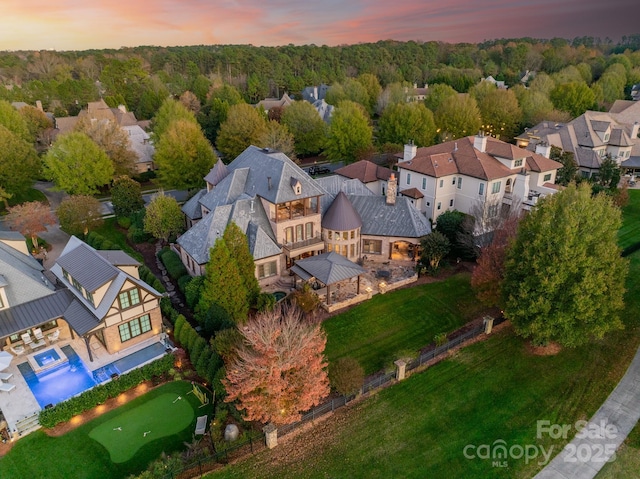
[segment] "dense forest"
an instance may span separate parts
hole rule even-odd
[[[617,43],[592,37],[540,40],[530,38],[493,40],[478,44],[460,44],[383,41],[375,43],[331,47],[310,45],[302,46],[261,47],[237,45],[166,47],[145,46],[113,50],[0,52],[0,99],[31,103],[40,100],[46,109],[60,116],[76,114],[88,102],[103,96],[110,103],[123,103],[141,119],[150,119],[168,94],[178,96],[187,90],[192,91],[204,105],[211,87],[223,83],[231,85],[239,90],[247,102],[254,103],[265,97],[279,97],[284,91],[296,97],[304,87],[323,83],[332,84],[367,73],[375,75],[382,87],[401,82],[418,85],[443,83],[465,93],[482,78],[490,75],[511,85],[517,85],[526,70],[557,75],[569,66],[576,66],[589,86],[598,81],[612,63],[621,63],[625,68],[624,87],[627,95],[631,85],[640,81],[640,35],[631,35]],[[600,107],[605,107],[611,96],[604,87],[601,95],[595,94]]]

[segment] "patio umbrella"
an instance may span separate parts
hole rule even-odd
[[[6,351],[0,351],[0,371],[4,370],[4,369],[8,368],[13,358],[12,354]]]

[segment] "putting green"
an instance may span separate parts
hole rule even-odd
[[[188,400],[173,393],[166,393],[110,420],[91,430],[88,436],[100,443],[109,451],[112,463],[122,463],[131,459],[137,452],[144,445],[160,438],[178,433],[190,425],[195,416],[194,411]]]

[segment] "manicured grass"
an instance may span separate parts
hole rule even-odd
[[[606,464],[595,479],[614,479],[638,477],[640,469],[640,424],[639,422],[616,453],[616,457],[613,462]]]
[[[216,478],[263,477],[295,478],[302,477],[363,478],[367,477],[440,478],[532,477],[542,466],[540,457],[528,463],[523,459],[507,458],[508,468],[493,467],[491,459],[465,458],[464,447],[470,445],[492,447],[497,440],[508,446],[543,446],[547,452],[551,447],[555,456],[572,437],[572,433],[565,439],[537,438],[537,420],[546,420],[553,424],[574,424],[577,420],[591,418],[624,374],[640,343],[640,288],[640,252],[632,256],[625,314],[626,330],[607,335],[605,339],[580,348],[565,349],[555,356],[535,356],[529,353],[525,342],[508,329],[487,340],[462,349],[453,357],[365,400],[340,417],[330,429],[331,437],[322,447],[296,454],[296,462],[274,458],[278,450],[264,452],[206,477]],[[637,459],[631,454],[628,469],[612,477],[635,477]],[[305,436],[296,439],[301,448],[305,442]]]
[[[618,233],[619,244],[623,249],[633,244],[640,242],[640,190],[628,190],[629,194],[629,204],[623,208],[623,224]]]
[[[457,274],[443,281],[395,291],[382,295],[378,295],[346,312],[333,317],[323,322],[323,327],[327,335],[326,355],[330,361],[349,356],[358,360],[367,373],[372,373],[390,365],[403,354],[409,352],[415,355],[418,350],[432,342],[437,333],[449,333],[459,328],[482,312],[483,307],[475,298],[470,289],[470,274]]]
[[[189,425],[194,418],[194,411],[190,404],[181,396],[174,393],[165,393],[132,409],[122,412],[108,421],[97,426],[89,432],[89,436],[104,446],[109,452],[112,462],[121,463],[128,461],[145,445],[159,438],[179,433]]]
[[[193,394],[187,394],[193,387],[188,381],[168,383],[126,404],[95,419],[60,437],[50,437],[41,431],[37,431],[19,440],[7,455],[0,459],[0,476],[4,479],[66,479],[70,478],[105,479],[121,479],[131,474],[137,474],[143,470],[163,452],[169,453],[184,449],[184,442],[191,440],[196,421],[195,416],[211,413],[211,406],[199,408],[201,404]],[[128,452],[116,450],[127,447],[124,443],[120,445],[106,440],[108,447],[92,437],[97,435],[103,441],[107,433],[101,430],[107,424],[110,428],[121,426],[124,432],[130,428],[137,428],[127,441],[128,446],[136,448],[134,457],[119,463],[112,462],[110,454],[116,453],[116,458],[123,459]],[[137,437],[138,429],[152,432],[146,437]],[[187,423],[186,418],[186,406],[191,410],[191,418]],[[182,396],[182,400],[172,403],[177,396]],[[153,435],[162,430],[164,436]],[[179,410],[179,414],[180,418],[172,417]]]
[[[32,188],[19,195],[15,195],[11,198],[8,201],[9,206],[14,206],[26,202],[36,201],[48,203],[46,196],[40,191],[34,188]],[[0,213],[6,213],[4,202],[0,202]]]
[[[120,230],[118,226],[115,218],[107,218],[101,227],[94,231],[99,234],[116,245],[122,250],[136,259],[142,262],[143,258],[141,254],[134,250],[127,242],[126,233]]]

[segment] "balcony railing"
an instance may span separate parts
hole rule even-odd
[[[316,247],[320,244],[324,245],[324,242],[320,234],[317,234],[312,237],[304,240],[294,242],[284,243],[283,245],[284,249],[288,252],[291,257],[291,252],[296,252],[297,255],[307,250],[309,251],[318,248]],[[310,248],[315,247],[317,248]],[[302,250],[304,251],[297,251]]]

